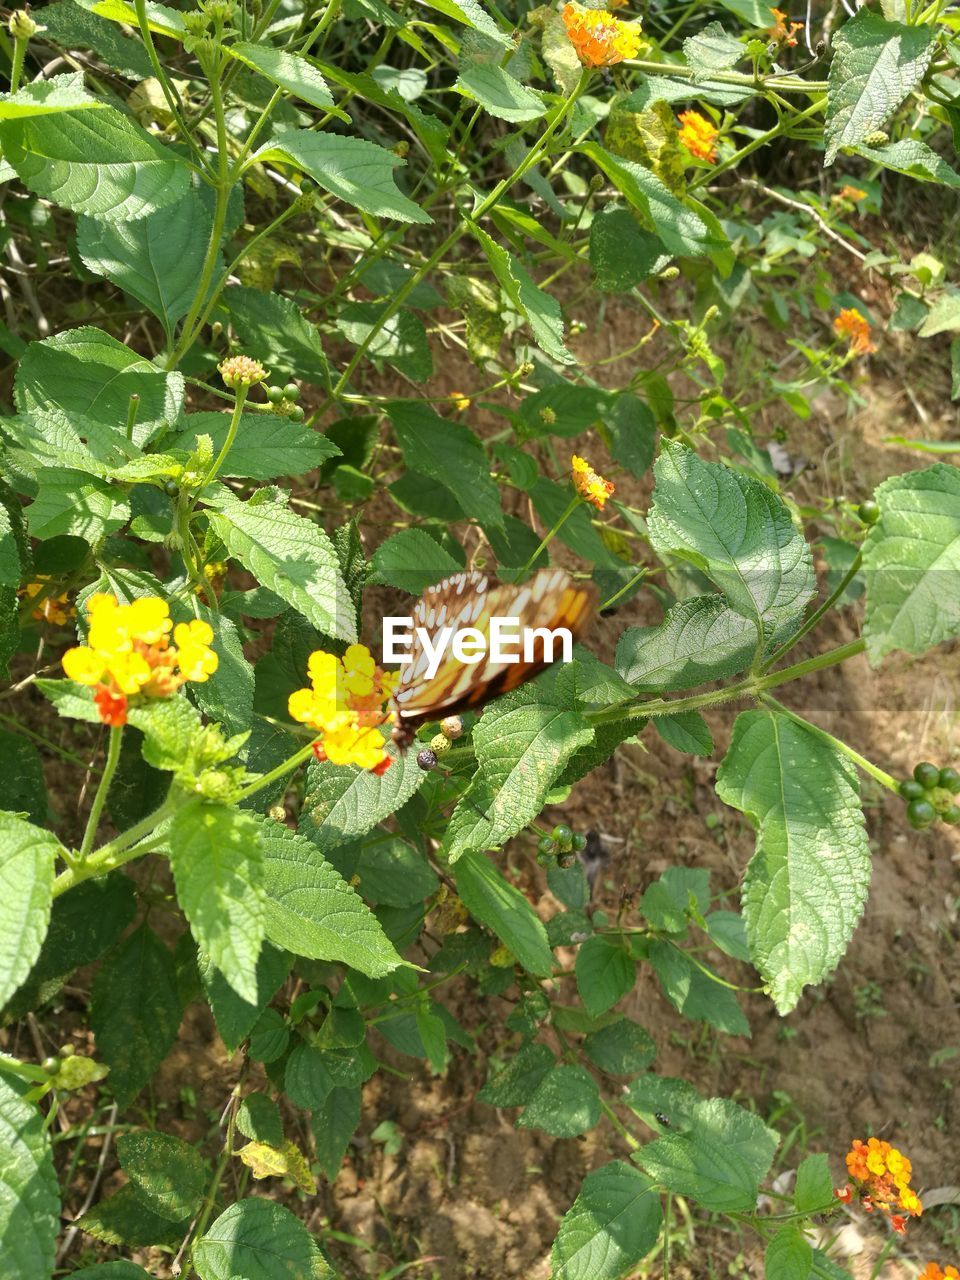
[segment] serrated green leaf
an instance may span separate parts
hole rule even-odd
[[[556,1063],[555,1054],[542,1042],[534,1042],[523,1046],[482,1088],[477,1095],[478,1100],[492,1106],[501,1107],[524,1106],[530,1101],[543,1079]]]
[[[318,331],[303,315],[298,306],[290,299],[278,293],[267,293],[257,289],[236,285],[226,289],[221,297],[221,304],[228,311],[231,323],[246,353],[261,361],[277,381],[289,376],[323,386],[328,382],[328,370]]]
[[[321,188],[366,213],[410,223],[432,223],[430,216],[400,192],[394,181],[393,169],[402,163],[392,152],[360,138],[329,133],[284,129],[256,152],[247,163],[266,162],[288,164],[308,174]]]
[[[283,1140],[283,1126],[278,1105],[274,1100],[261,1093],[251,1093],[244,1098],[237,1112],[236,1127],[243,1134],[253,1140],[265,1142],[278,1146]]]
[[[408,466],[435,479],[453,493],[462,508],[482,524],[502,528],[504,520],[498,487],[491,477],[489,463],[482,445],[472,431],[464,424],[443,418],[421,402],[396,401],[387,405],[387,412]]]
[[[345,879],[351,881],[365,899],[388,906],[405,907],[422,902],[436,891],[439,882],[435,873],[421,854],[408,843],[383,833],[381,838],[348,846],[332,848],[327,857]]]
[[[86,49],[95,50],[98,57],[109,66],[139,80],[149,78],[153,73],[149,58],[140,40],[117,30],[100,20],[81,5],[71,0],[60,0],[44,6],[43,19],[45,39],[65,50]]]
[[[79,72],[55,76],[50,79],[26,84],[15,94],[0,93],[0,122],[16,119],[71,111],[103,108],[106,104],[96,99],[85,90],[83,74]]]
[[[540,813],[549,789],[575,751],[593,741],[593,730],[576,707],[572,680],[563,680],[563,672],[558,678],[541,679],[500,699],[487,709],[472,733],[477,765],[471,784],[453,812],[445,838],[446,855],[454,862],[467,850],[494,849],[522,829]]]
[[[251,1060],[266,1064],[278,1061],[286,1053],[290,1038],[290,1031],[281,1014],[274,1008],[268,1007],[260,1016],[250,1034],[247,1052]]]
[[[692,688],[739,673],[749,666],[756,649],[756,626],[750,619],[732,610],[720,595],[692,597],[670,608],[659,627],[627,629],[621,636],[617,648],[616,665],[619,673],[640,692],[665,692]]]
[[[25,812],[32,823],[42,824],[47,816],[48,807],[42,759],[36,746],[26,737],[0,729],[0,757],[6,766],[0,777],[0,809],[14,813]]]
[[[60,1204],[59,1190],[52,1149],[43,1114],[35,1105],[25,1102],[21,1096],[26,1087],[20,1080],[0,1074],[0,1148],[3,1152],[0,1181],[0,1280],[17,1280],[51,1275],[54,1264],[55,1241],[59,1228]]]
[[[0,121],[0,144],[5,158],[30,190],[62,207],[112,222],[139,218],[181,200],[189,187],[190,169],[185,160],[110,105],[97,109],[17,118]]]
[[[38,679],[33,686],[54,705],[59,715],[92,723],[102,723],[97,709],[93,701],[93,690],[66,679]]]
[[[342,307],[338,317],[338,326],[348,341],[358,347],[373,337],[366,349],[366,356],[372,360],[384,360],[414,382],[424,382],[434,374],[434,364],[424,323],[414,312],[402,307],[381,323],[382,318],[392,304],[384,302],[350,302]]]
[[[704,1209],[720,1212],[748,1212],[755,1206],[758,1189],[758,1179],[742,1155],[722,1141],[702,1133],[694,1135],[670,1133],[643,1147],[634,1157],[645,1171],[661,1186],[679,1195],[691,1197]]]
[[[183,695],[164,699],[151,699],[128,709],[128,721],[144,734],[143,755],[148,764],[159,770],[175,772],[184,764],[201,723],[199,714]]]
[[[172,1252],[178,1247],[189,1227],[189,1219],[176,1224],[150,1210],[139,1198],[131,1185],[125,1185],[113,1194],[102,1199],[77,1220],[77,1224],[83,1232],[108,1244],[128,1248],[136,1248],[152,1246],[164,1247]]]
[[[478,103],[490,114],[497,118],[516,123],[537,119],[546,113],[547,105],[539,93],[523,85],[506,70],[494,63],[475,59],[466,59],[461,63],[459,76],[454,86],[455,90]]]
[[[175,965],[171,953],[144,923],[116,947],[106,958],[93,984],[90,1011],[90,1023],[96,1037],[98,1055],[111,1068],[110,1085],[119,1104],[124,1107],[130,1103],[167,1055],[176,1037],[182,1015]]]
[[[673,1006],[688,1019],[705,1022],[730,1035],[750,1036],[750,1026],[733,992],[709,975],[681,950],[666,941],[653,941],[648,946],[648,959],[662,986],[664,994]]]
[[[182,14],[162,4],[147,0],[145,11],[149,28],[154,33],[182,40],[186,30]],[[118,23],[123,23],[136,29],[138,25],[136,9],[133,4],[123,0],[77,0],[84,8],[97,15]]]
[[[902,102],[920,83],[931,61],[936,37],[934,29],[924,24],[909,26],[886,20],[876,13],[863,9],[841,27],[833,39],[833,58],[830,66],[825,129],[825,166],[831,165],[841,147],[861,144],[869,134],[879,130]]]
[[[477,0],[423,0],[427,6],[471,28],[478,30],[501,45],[508,44],[508,38],[500,29],[497,24]]]
[[[817,1153],[805,1157],[798,1166],[794,1194],[794,1204],[798,1213],[805,1213],[821,1212],[833,1202],[833,1182],[827,1154]]]
[[[855,148],[858,154],[889,169],[905,174],[918,180],[932,182],[952,188],[960,188],[960,174],[930,147],[920,140],[904,139],[879,148],[868,147],[862,143]]]
[[[266,935],[277,946],[308,958],[342,962],[371,977],[380,977],[394,970],[403,962],[374,915],[310,841],[267,819],[260,820],[263,861],[263,881],[266,898]]]
[[[745,963],[750,963],[751,959],[746,929],[742,916],[735,912],[720,910],[705,915],[706,931],[713,942],[726,954]]]
[[[635,1267],[657,1242],[663,1218],[658,1189],[642,1174],[623,1161],[614,1160],[588,1174],[574,1203],[563,1217],[551,1254],[553,1280],[616,1280]]]
[[[745,25],[755,28],[768,28],[774,25],[774,17],[771,8],[760,0],[719,0],[722,7],[737,15]]]
[[[56,857],[63,851],[54,835],[11,813],[1,812],[0,817],[0,1008],[26,979],[39,955],[50,920]]]
[[[583,942],[578,950],[575,969],[578,990],[588,1014],[595,1018],[605,1012],[632,990],[636,977],[635,964],[624,947],[606,936],[598,935]]]
[[[177,810],[169,832],[170,858],[176,882],[177,897],[197,942],[239,997],[254,1004],[258,1000],[257,961],[265,932],[264,894],[261,886],[262,866],[258,825],[253,816],[225,804],[189,804]]]
[[[334,108],[334,100],[327,85],[319,71],[302,55],[283,51],[264,44],[252,44],[245,41],[224,45],[224,51],[310,105],[322,108]],[[344,119],[350,119],[342,112],[336,109],[333,113]]]
[[[41,540],[66,535],[81,537],[93,547],[99,546],[106,537],[120,529],[130,517],[130,504],[122,490],[113,487],[107,482],[81,472],[53,466],[44,466],[39,474],[39,487],[37,496],[26,512],[31,536]]]
[[[875,491],[882,517],[870,530],[863,546],[864,572],[867,586],[864,630],[868,655],[874,665],[894,649],[917,654],[960,634],[960,468],[938,463],[930,468],[889,478]]]
[[[813,1248],[798,1225],[785,1225],[774,1235],[767,1246],[764,1256],[764,1272],[765,1280],[806,1280],[810,1277],[813,1260]]]
[[[529,323],[534,339],[544,354],[561,364],[574,364],[576,359],[565,346],[563,340],[564,325],[560,306],[557,300],[540,288],[517,259],[494,241],[478,226],[471,224],[471,229],[482,249],[502,290],[513,306]]]
[[[330,1091],[321,1105],[313,1110],[311,1117],[311,1127],[314,1137],[317,1161],[328,1181],[332,1183],[336,1179],[348,1147],[350,1138],[360,1123],[362,1094],[361,1088],[336,1087]]]
[[[319,432],[293,420],[269,414],[242,414],[233,443],[220,474],[264,481],[287,475],[303,476],[330,458],[341,455],[335,443]],[[183,420],[183,431],[166,446],[173,451],[192,452],[196,447],[196,436],[205,434],[211,437],[215,457],[225,441],[231,415],[227,413],[201,412],[188,415]]]
[[[608,205],[595,216],[591,224],[589,254],[591,266],[595,274],[594,284],[603,292],[625,293],[641,282],[660,272],[670,264],[671,257],[658,237],[641,228],[634,214],[624,207]]]
[[[311,1235],[296,1216],[280,1204],[261,1198],[249,1198],[233,1203],[192,1247],[192,1261],[200,1280],[256,1280],[314,1280],[325,1275],[322,1257]]]
[[[524,895],[507,880],[491,860],[473,849],[464,851],[457,862],[455,873],[458,895],[475,919],[493,930],[527,972],[546,977],[552,972],[554,960],[543,925]]]
[[[583,1043],[583,1049],[589,1059],[602,1070],[612,1074],[633,1075],[645,1070],[656,1058],[656,1046],[650,1035],[636,1023],[625,1017],[617,1020],[587,1035]]]
[[[392,764],[381,777],[355,766],[334,766],[327,762],[311,764],[307,773],[306,790],[300,818],[300,830],[321,852],[349,842],[373,829],[376,825],[399,810],[422,785],[425,775],[418,767],[413,753],[408,752]]]
[[[170,1222],[179,1223],[193,1215],[199,1207],[206,1185],[206,1165],[197,1149],[173,1134],[144,1130],[119,1134],[117,1141],[117,1153],[122,1167],[138,1200],[147,1208]]]
[[[719,22],[711,22],[695,35],[687,38],[683,42],[683,50],[687,63],[699,76],[714,71],[721,71],[733,68],[746,54],[745,44],[727,32]]]
[[[94,1266],[70,1273],[72,1280],[152,1280],[148,1273],[134,1263],[120,1260],[99,1263]],[[63,0],[63,2],[72,4],[72,0]]]
[[[822,981],[837,965],[861,916],[870,880],[870,855],[859,798],[859,784],[854,766],[827,742],[779,713],[758,710],[738,715],[731,745],[717,775],[717,793],[724,802],[747,814],[757,831],[757,850],[744,875],[743,908],[753,959],[782,1014],[791,1011],[805,985]]]
[[[428,587],[434,585],[450,573],[455,573],[463,567],[429,534],[420,528],[407,528],[386,539],[375,552],[371,560],[369,581],[384,583],[414,595],[419,595]]]
[[[919,337],[924,338],[937,335],[942,332],[954,332],[960,329],[960,290],[946,289],[936,300],[928,311],[924,307],[924,317],[917,331]]]
[[[291,956],[266,941],[260,951],[256,966],[256,998],[252,1001],[246,1000],[234,990],[222,972],[203,953],[197,958],[200,975],[220,1036],[231,1054],[250,1033],[266,1007],[288,975],[291,965]]]
[[[213,633],[211,645],[218,657],[218,668],[204,681],[188,685],[191,696],[201,711],[230,734],[244,733],[250,726],[253,710],[255,680],[253,667],[244,654],[240,633],[235,623],[221,613],[194,599],[190,604],[179,598],[171,603],[171,616],[174,623],[187,622],[196,617],[208,623]]]
[[[683,753],[701,756],[709,756],[713,754],[714,746],[712,735],[703,717],[697,711],[690,711],[656,717],[653,721],[654,727],[658,733],[670,746]]]
[[[700,868],[670,867],[644,891],[640,904],[640,911],[654,929],[669,933],[682,933],[686,931],[691,913],[704,914],[709,903],[709,871]]]
[[[537,1128],[557,1138],[572,1138],[591,1129],[598,1123],[601,1112],[599,1092],[596,1083],[586,1070],[578,1065],[561,1064],[550,1069],[542,1080],[517,1121],[518,1128]]]
[[[277,502],[242,501],[221,487],[208,501],[213,509],[209,517],[212,529],[228,549],[262,584],[299,612],[322,633],[352,643],[357,640],[356,621],[351,598],[341,575],[335,549],[320,524],[298,515]]]
[[[665,441],[655,467],[656,487],[648,521],[651,543],[664,556],[674,555],[695,565],[714,581],[734,609],[753,620],[760,648],[765,648],[790,632],[802,616],[815,587],[811,553],[801,533],[795,528],[785,504],[761,482],[718,463],[705,463],[690,450],[672,441]]]

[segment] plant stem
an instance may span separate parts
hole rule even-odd
[[[765,661],[759,669],[761,673],[765,673],[793,648],[801,638],[815,628],[823,617],[842,596],[859,571],[862,564],[862,553],[858,551],[850,567],[836,588],[806,621],[794,635],[790,638]]]
[[[10,76],[10,93],[14,95],[18,90],[24,65],[25,55],[30,40],[15,37]]]
[[[898,784],[897,780],[861,755],[843,741],[789,709],[768,694],[762,692],[759,696],[761,702],[812,733],[832,746],[852,762],[887,789],[898,795]]]
[[[254,794],[290,773],[310,758],[313,753],[313,741],[308,746],[304,747],[268,773],[257,779],[239,792],[235,799],[238,802]]]
[[[197,497],[215,479],[224,463],[235,440],[244,404],[250,388],[242,384],[236,387],[236,397],[226,437],[220,452],[208,470],[197,490]]]
[[[550,543],[582,500],[579,495],[574,495],[567,507],[554,525],[541,541],[520,572],[526,573],[535,562],[539,555]]]
[[[156,51],[146,11],[146,0],[133,0],[134,7],[141,36],[156,79],[160,85],[170,111],[185,141],[190,147],[198,161],[202,171],[206,176],[207,166],[203,154],[197,145],[181,114],[181,104]]]
[[[72,867],[58,875],[54,881],[53,894],[54,899],[83,881],[106,873],[130,861],[142,851],[138,843],[150,835],[158,825],[174,812],[177,803],[168,799],[156,810],[127,831],[88,856],[82,865]]]
[[[119,762],[123,730],[121,726],[111,726],[109,732],[108,750],[105,766],[98,785],[91,808],[79,853],[81,863],[87,858],[93,845],[108,791]]]

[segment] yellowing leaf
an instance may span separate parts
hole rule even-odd
[[[284,1177],[309,1194],[316,1194],[316,1180],[310,1171],[304,1156],[292,1141],[286,1138],[278,1148],[263,1142],[250,1142],[237,1153],[239,1157],[251,1170],[253,1177],[259,1180],[269,1177]]]

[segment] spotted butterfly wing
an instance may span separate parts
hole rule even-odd
[[[568,629],[576,641],[590,619],[597,599],[593,584],[576,583],[561,569],[542,569],[522,585],[498,584],[477,572],[458,572],[425,591],[413,610],[414,639],[411,659],[404,667],[395,698],[396,727],[393,738],[402,747],[410,745],[418,724],[469,708],[477,708],[533,678],[548,665],[542,643],[529,662],[520,652],[518,662],[494,662],[489,654],[491,618],[516,619],[522,634],[523,628]],[[486,652],[479,662],[468,664],[457,660],[449,646],[433,679],[426,679],[430,656],[417,637],[417,628],[424,628],[432,640],[442,628],[475,628],[487,639]]]

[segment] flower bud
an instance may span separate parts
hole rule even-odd
[[[31,17],[27,11],[22,9],[13,11],[8,22],[8,30],[15,40],[24,41],[31,39],[41,28]]]
[[[239,355],[226,358],[218,365],[218,369],[226,386],[234,389],[250,387],[264,380],[268,375],[261,363],[245,355]]]
[[[863,140],[866,145],[870,147],[881,147],[889,143],[890,137],[888,133],[882,130],[876,130],[866,135]]]
[[[285,822],[287,816],[284,804],[275,804],[268,809],[268,816],[274,821],[280,823]]]
[[[605,179],[603,175],[597,173],[592,175],[589,182],[589,189],[593,192],[599,192],[605,185]]]
[[[669,266],[659,273],[658,278],[663,281],[668,282],[676,280],[680,274],[680,270],[676,265]]]
[[[449,751],[452,745],[451,741],[442,733],[433,736],[428,747],[438,758]]]

